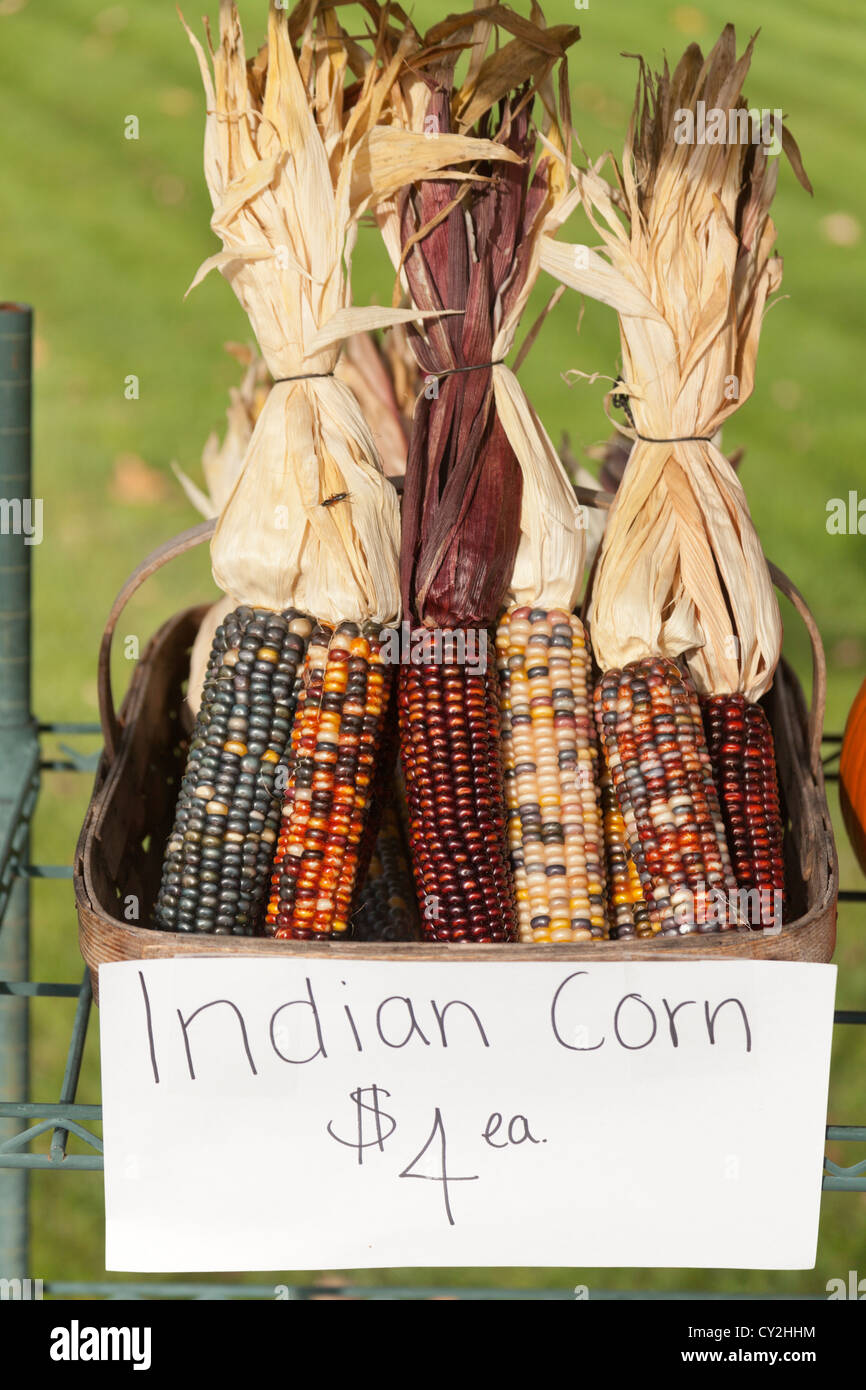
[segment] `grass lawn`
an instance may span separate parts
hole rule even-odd
[[[185,302],[183,295],[197,267],[216,248],[201,168],[203,101],[197,68],[172,4],[103,4],[98,0],[0,0],[0,297],[29,301],[37,309],[35,494],[44,499],[44,541],[35,554],[35,706],[40,719],[85,720],[96,718],[95,652],[111,600],[132,567],[158,543],[196,520],[169,469],[173,458],[194,473],[206,435],[223,420],[227,389],[238,373],[221,344],[250,338],[249,326],[225,282],[213,275]],[[580,22],[583,35],[571,58],[572,105],[581,140],[592,156],[622,147],[637,67],[623,52],[675,60],[690,39],[709,48],[725,21],[735,21],[741,45],[759,24],[762,31],[746,91],[752,105],[785,109],[816,192],[811,200],[783,166],[774,212],[785,262],[784,296],[763,327],[756,393],[726,429],[725,448],[746,447],[741,474],[766,552],[803,590],[823,631],[830,671],[827,728],[838,730],[866,670],[864,537],[827,533],[827,502],[866,486],[862,449],[862,332],[866,201],[861,136],[866,37],[860,0],[707,0],[700,4],[547,0],[549,23]],[[664,1270],[513,1270],[395,1271],[358,1276],[384,1282],[496,1284],[822,1293],[827,1280],[862,1265],[866,1246],[866,1194],[825,1194],[817,1270],[791,1274]],[[578,332],[578,297],[567,294],[550,317],[522,372],[523,384],[554,439],[567,429],[577,449],[601,440],[609,432],[601,406],[606,383],[567,385],[561,374],[570,368],[616,375],[618,346],[615,317],[589,302]],[[104,1278],[101,1176],[48,1174],[33,1177],[33,1274],[47,1280]],[[36,978],[76,979],[81,970],[70,884],[38,881],[34,886],[33,972]],[[215,593],[204,548],[154,577],[132,603],[118,636],[146,639],[172,611]],[[32,854],[40,862],[69,863],[89,793],[88,778],[47,773]],[[866,1123],[863,1029],[838,1028],[831,1087],[830,1122]],[[72,1005],[37,1000],[32,1008],[35,1095],[54,1097],[62,1072]],[[863,1008],[866,995],[866,936],[862,909],[842,907],[838,951],[840,1007]],[[362,230],[356,257],[355,302],[390,302],[391,275],[374,231]],[[809,648],[795,614],[786,608],[786,652],[807,681]],[[79,1099],[98,1100],[97,1027],[92,1028]],[[263,33],[265,0],[242,0],[249,43]],[[840,828],[843,885],[863,884]],[[421,25],[443,16],[446,7],[422,0],[412,10]],[[119,696],[131,668],[120,640],[113,670]],[[129,375],[139,378],[138,399],[124,396]],[[551,290],[537,290],[527,324]]]

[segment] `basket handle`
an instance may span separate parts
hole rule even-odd
[[[826,707],[827,685],[826,659],[822,639],[816,622],[803,596],[790,579],[774,564],[768,560],[767,565],[773,583],[790,601],[802,619],[809,635],[812,651],[812,667],[813,677],[811,699],[808,715],[808,747],[811,771],[818,778],[822,773],[821,748]]]
[[[803,596],[790,579],[774,564],[768,560],[767,565],[772,582],[790,601],[802,619],[809,635],[812,651],[813,680],[811,701],[808,716],[808,747],[811,771],[818,778],[822,772],[821,753],[827,689],[826,659],[822,640],[815,620]],[[615,499],[613,494],[577,485],[574,490],[580,503],[609,511]]]
[[[100,645],[97,674],[97,686],[100,720],[103,736],[105,753],[110,767],[116,756],[121,733],[115,710],[111,679],[110,661],[113,635],[120,616],[130,599],[143,583],[164,565],[181,554],[211,538],[217,525],[215,519],[210,519],[177,535],[154,549],[134,570],[116,596],[108,617]]]

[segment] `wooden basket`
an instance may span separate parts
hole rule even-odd
[[[813,650],[813,703],[809,713],[797,677],[782,661],[766,704],[774,734],[785,827],[785,866],[789,921],[779,933],[734,930],[716,935],[544,945],[496,945],[333,941],[311,942],[170,933],[138,926],[124,918],[135,902],[140,920],[148,920],[160,883],[163,849],[171,827],[183,767],[179,733],[184,721],[183,687],[188,671],[190,649],[207,605],[189,608],[164,624],[149,643],[135,670],[118,718],[115,714],[110,677],[111,640],[120,613],[141,583],[170,559],[211,536],[214,523],[206,521],[155,550],[131,576],[114,602],[100,648],[98,683],[104,750],[76,852],[74,879],[81,952],[90,969],[96,996],[101,962],[193,955],[315,956],[418,960],[447,958],[447,952],[462,959],[597,961],[730,959],[739,958],[828,961],[834,950],[838,868],[819,754],[827,685],[824,655],[818,629],[801,595],[782,573],[770,565],[773,582],[791,599],[808,628]]]

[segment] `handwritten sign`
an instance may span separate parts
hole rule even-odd
[[[100,977],[108,1269],[147,1272],[476,1265],[629,1266],[811,1268],[815,1262],[836,967],[771,962],[695,963],[460,962],[452,957],[440,964],[294,959],[184,959],[102,965]]]

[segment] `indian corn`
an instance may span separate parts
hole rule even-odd
[[[420,933],[410,865],[394,800],[395,790],[392,783],[391,793],[384,807],[381,825],[366,879],[357,894],[352,917],[352,934],[354,939],[368,941],[405,941],[418,939]]]
[[[603,818],[607,888],[606,902],[609,939],[622,940],[654,936],[654,931],[644,899],[640,879],[631,853],[627,834],[610,775],[606,771],[601,780],[600,793]]]
[[[703,710],[708,746],[738,887],[760,895],[756,908],[761,922],[751,921],[754,912],[750,907],[750,920],[753,927],[776,919],[777,907],[780,921],[784,898],[784,876],[782,852],[782,829],[773,737],[766,715],[759,705],[749,703],[742,694],[713,696],[704,702]]]
[[[343,936],[349,932],[352,902],[358,877],[360,848],[369,806],[374,766],[382,740],[390,670],[382,661],[379,637],[364,633],[356,623],[345,622],[332,629],[319,625],[311,637],[291,740],[288,775],[279,830],[266,921],[266,931],[280,939],[308,939]]]
[[[598,759],[592,715],[590,658],[581,620],[567,612],[522,606],[511,609],[500,622],[497,634],[497,657],[500,680],[501,748],[505,776],[510,860],[516,890],[520,940],[537,943],[586,940],[604,935],[604,848],[598,790]]]
[[[298,694],[298,675],[313,623],[291,608],[280,613],[242,606],[230,613],[216,631],[177,804],[173,829],[166,846],[161,886],[155,910],[156,925],[171,930],[254,936],[260,929],[280,815],[280,782]]]
[[[736,883],[725,838],[724,827],[704,736],[697,696],[690,682],[673,663],[661,658],[646,658],[607,672],[595,688],[595,719],[653,928],[664,934],[703,932],[732,927],[736,921]]]
[[[499,712],[496,673],[492,648],[486,632],[480,633],[483,659],[472,666],[451,651],[428,663],[403,667],[398,685],[401,749],[408,801],[410,848],[425,936],[440,941],[498,942],[516,939],[517,930],[514,897],[505,846],[506,813],[499,753]]]

